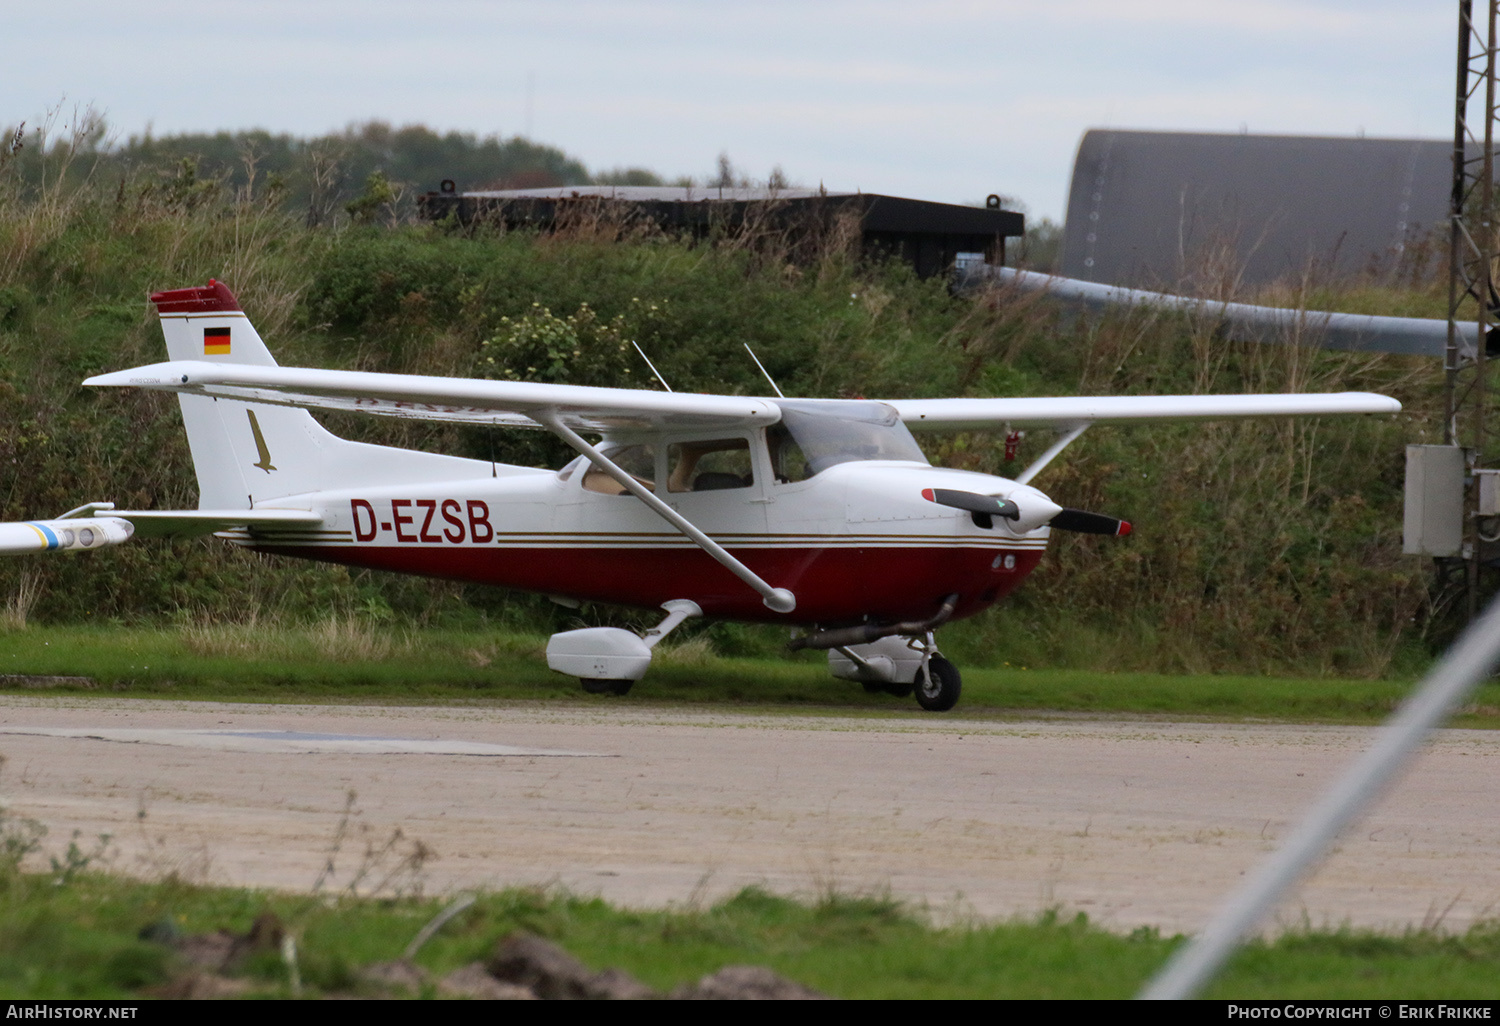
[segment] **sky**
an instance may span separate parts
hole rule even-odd
[[[1077,142],[1088,128],[1451,138],[1457,3],[1432,0],[923,0],[758,0],[733,4],[716,0],[421,0],[201,0],[59,1],[6,5],[0,69],[0,125],[90,106],[104,113],[117,136],[257,128],[312,136],[371,119],[505,137],[521,134],[564,150],[595,170],[640,165],[668,177],[713,175],[719,153],[756,179],[780,167],[793,183],[963,203],[995,193],[1021,200],[1032,216],[1062,220]]]

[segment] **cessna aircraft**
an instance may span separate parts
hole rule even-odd
[[[197,510],[116,510],[110,502],[91,502],[49,521],[0,524],[0,552],[89,550],[139,537],[214,534],[257,551],[541,592],[566,606],[591,601],[664,609],[667,616],[643,635],[605,626],[557,633],[547,647],[548,665],[596,693],[625,694],[650,666],[653,647],[685,619],[702,616],[777,623],[801,629],[791,647],[827,650],[832,674],[877,691],[912,694],[927,711],[950,710],[960,697],[960,673],[938,650],[932,632],[946,621],[973,615],[1010,594],[1039,562],[1052,529],[1123,536],[1131,526],[1110,516],[1060,507],[1029,482],[1091,424],[1146,421],[1398,412],[1398,401],[1371,393],[891,400],[785,399],[748,397],[279,367],[225,284],[154,293],[171,361],[90,377],[84,385],[177,392],[200,491]],[[335,437],[306,411],[315,409],[548,430],[580,454],[557,472],[360,443]],[[912,432],[1012,429],[1059,428],[1059,440],[1014,479],[930,466]]]

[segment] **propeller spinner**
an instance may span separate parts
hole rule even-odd
[[[992,529],[995,516],[1014,521],[1021,530],[1032,530],[1045,524],[1053,528],[1081,533],[1123,536],[1131,533],[1132,528],[1129,522],[1093,512],[1059,507],[1034,489],[1025,488],[1024,506],[1013,500],[958,490],[929,488],[922,491],[922,497],[935,503],[970,512],[977,527]]]

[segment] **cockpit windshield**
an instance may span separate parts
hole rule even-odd
[[[928,462],[910,432],[892,407],[877,401],[777,401],[783,418],[766,432],[778,481],[799,481],[844,462],[879,460]]]

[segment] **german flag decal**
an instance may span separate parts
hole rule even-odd
[[[231,350],[231,329],[227,327],[204,327],[204,355],[229,355]]]

